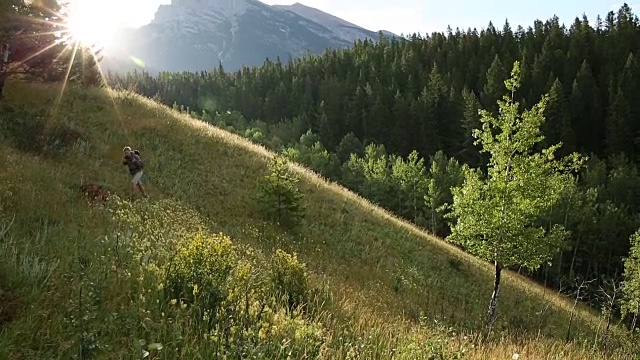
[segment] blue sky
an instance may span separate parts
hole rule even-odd
[[[624,1],[616,0],[525,0],[516,1],[510,0],[450,0],[444,1],[426,0],[298,0],[303,4],[314,7],[374,31],[385,29],[397,34],[419,32],[423,34],[435,31],[445,31],[448,24],[455,30],[456,26],[462,29],[475,27],[479,30],[487,25],[490,20],[500,29],[507,18],[514,30],[519,24],[526,28],[532,24],[535,19],[545,20],[556,14],[562,23],[569,25],[576,16],[587,15],[593,24],[598,13],[604,17],[609,10],[617,10]],[[170,3],[170,0],[135,0],[127,2],[130,15],[136,15],[127,21],[132,26],[139,26],[149,22],[159,5]],[[640,0],[633,0],[628,2],[635,14],[640,14]],[[261,0],[268,4],[292,4],[297,0]]]

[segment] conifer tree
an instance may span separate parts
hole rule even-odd
[[[619,85],[629,106],[629,114],[628,123],[630,127],[629,129],[633,138],[634,147],[632,152],[627,154],[637,159],[640,154],[640,120],[640,101],[635,100],[640,98],[640,67],[634,54],[630,53],[628,57],[619,80]]]
[[[287,161],[285,157],[281,156],[276,156],[268,163],[269,174],[265,175],[259,187],[258,200],[262,210],[266,217],[277,222],[277,224],[284,226],[288,228],[292,228],[300,224],[304,217],[304,211],[302,200],[304,196],[298,188],[299,178],[287,168]]]
[[[422,139],[430,139],[423,147],[423,152],[427,155],[433,154],[444,145],[445,138],[453,135],[446,130],[454,120],[450,117],[451,108],[449,101],[449,95],[443,79],[438,67],[434,65],[429,75],[429,80],[427,85],[424,89],[420,99],[424,110],[423,119],[421,126]]]
[[[548,103],[545,110],[545,115],[546,119],[544,129],[545,141],[545,145],[548,146],[561,142],[562,146],[558,153],[566,155],[575,151],[575,143],[574,134],[571,125],[567,99],[564,93],[563,86],[559,79],[556,78],[549,92],[549,96]]]
[[[632,131],[632,120],[629,105],[621,88],[619,88],[615,91],[611,91],[611,95],[612,99],[608,114],[607,121],[606,141],[607,151],[608,155],[615,155],[621,153],[632,154],[634,148],[633,144],[634,138]]]
[[[534,153],[532,148],[544,138],[540,134],[540,127],[544,121],[544,111],[548,100],[547,96],[529,110],[519,114],[519,104],[513,97],[520,84],[520,66],[515,61],[511,78],[504,82],[512,96],[505,95],[499,102],[500,114],[496,119],[487,110],[481,110],[482,129],[474,132],[483,150],[491,155],[486,178],[478,171],[465,167],[465,178],[463,186],[452,189],[453,203],[451,216],[457,220],[449,240],[462,246],[472,254],[494,263],[495,271],[495,280],[488,313],[487,322],[490,330],[494,322],[503,269],[515,265],[534,270],[547,261],[557,252],[566,235],[562,225],[555,225],[550,232],[534,225],[534,221],[543,214],[560,199],[566,185],[572,181],[572,175],[566,170],[577,170],[581,165],[581,160],[575,155],[562,161],[554,159],[554,152],[558,149],[556,145]]]
[[[10,54],[6,68],[0,67],[0,71],[9,74],[21,73],[29,75],[37,79],[46,79],[53,70],[60,70],[57,58],[63,51],[66,45],[61,42],[57,33],[64,30],[63,20],[59,14],[61,7],[57,0],[40,0],[27,2],[20,0],[0,0],[0,45],[7,46]]]
[[[574,81],[570,101],[572,124],[577,136],[580,140],[577,145],[579,150],[591,149],[593,151],[600,152],[604,143],[602,135],[605,131],[604,120],[600,117],[601,108],[598,88],[590,66],[585,59]]]
[[[503,84],[508,75],[497,53],[487,71],[486,78],[487,79],[482,92],[481,97],[483,106],[491,110],[496,109],[496,101],[500,99],[500,97],[504,90],[504,86]]]
[[[364,156],[364,147],[360,140],[357,138],[353,132],[348,132],[342,139],[336,149],[336,154],[340,162],[343,163],[349,160],[351,154],[355,154],[358,156]]]
[[[463,143],[462,152],[467,163],[472,166],[478,166],[481,164],[481,160],[479,152],[474,143],[473,131],[480,128],[479,111],[480,107],[481,107],[476,95],[471,91],[464,89],[462,95],[464,103],[463,110],[463,119],[462,123],[463,131]]]
[[[393,102],[392,119],[389,119],[391,127],[390,141],[397,145],[396,146],[397,150],[401,156],[408,153],[414,149],[413,144],[411,144],[406,140],[410,139],[410,134],[416,127],[410,112],[410,106],[411,102],[397,89]]]

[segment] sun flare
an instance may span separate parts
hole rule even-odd
[[[119,26],[118,8],[109,2],[105,2],[96,0],[72,0],[69,5],[67,12],[67,29],[72,40],[78,41],[81,45],[88,46],[96,46],[100,47],[110,45]]]

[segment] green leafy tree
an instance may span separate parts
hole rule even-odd
[[[623,286],[624,298],[621,303],[621,309],[623,316],[633,314],[631,328],[635,329],[637,319],[640,314],[640,230],[639,230],[631,236],[631,247],[629,257],[624,262],[624,269],[625,267]]]
[[[340,164],[337,155],[328,151],[319,140],[309,146],[308,141],[302,141],[301,143],[295,146],[284,149],[283,154],[289,159],[300,163],[309,167],[318,173],[332,179],[336,179],[339,178],[340,172]],[[308,136],[307,140],[312,140]]]
[[[379,145],[372,143],[365,148],[365,157],[360,160],[362,164],[364,178],[364,182],[362,188],[362,193],[376,203],[382,206],[393,202],[392,199],[395,199],[391,178],[391,172],[389,158],[384,145]]]
[[[358,192],[364,196],[368,195],[363,192],[365,179],[364,170],[364,163],[362,157],[361,157],[354,153],[352,153],[348,161],[344,162],[341,168],[341,181],[343,185],[353,191]]]
[[[259,187],[258,200],[262,210],[266,217],[277,222],[278,224],[289,228],[293,228],[301,223],[304,217],[304,211],[302,200],[304,196],[298,188],[299,178],[287,168],[287,161],[285,157],[281,156],[276,156],[268,163],[269,174],[265,175]]]
[[[445,218],[446,204],[451,203],[452,199],[451,188],[461,186],[464,179],[463,168],[454,158],[447,159],[446,155],[442,151],[438,151],[431,159],[431,166],[427,183],[426,194],[424,198],[429,214],[429,227],[432,232],[439,236],[445,236]]]
[[[556,145],[534,153],[532,147],[544,139],[539,132],[544,120],[544,112],[548,97],[544,96],[541,101],[519,115],[519,103],[513,100],[513,95],[520,85],[520,65],[515,61],[511,78],[504,82],[512,97],[506,95],[499,102],[500,116],[496,119],[487,110],[481,110],[482,130],[474,130],[474,135],[482,145],[482,151],[491,154],[486,178],[478,171],[465,167],[464,172],[465,178],[463,186],[452,189],[453,204],[450,216],[457,219],[449,240],[462,246],[473,255],[495,263],[495,280],[488,313],[487,323],[490,330],[494,322],[500,287],[502,268],[518,265],[535,271],[544,261],[549,261],[558,250],[567,233],[561,225],[556,225],[548,232],[541,226],[536,227],[533,223],[560,199],[564,189],[572,180],[571,170],[577,170],[582,164],[582,160],[576,154],[561,161],[554,159],[554,152],[560,147]]]
[[[417,151],[412,151],[405,161],[403,158],[398,156],[393,159],[391,166],[391,176],[397,186],[399,194],[397,202],[398,209],[401,215],[408,219],[410,219],[415,223],[423,216],[420,198],[424,191],[426,179],[426,171],[423,158],[419,158]]]

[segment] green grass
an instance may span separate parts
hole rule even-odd
[[[626,358],[629,350],[617,342],[604,353],[601,339],[620,338],[617,328],[607,335],[597,313],[580,305],[576,311],[570,343],[564,344],[573,302],[510,272],[504,275],[494,337],[481,341],[473,337],[482,330],[492,288],[492,267],[376,207],[367,201],[297,165],[291,167],[300,174],[306,212],[305,222],[299,231],[291,234],[263,221],[254,197],[272,153],[260,146],[130,93],[67,88],[59,102],[60,87],[10,82],[0,117],[0,298],[10,298],[0,313],[17,313],[0,325],[0,358],[139,358],[142,338],[151,358],[198,358],[225,353],[257,358],[310,358],[508,358],[515,352],[526,358]],[[276,284],[273,256],[280,248],[306,265],[309,286],[304,291],[309,306],[290,309]],[[151,200],[130,200],[128,171],[120,162],[125,144],[140,149],[146,166],[144,179]],[[193,303],[181,307],[166,289],[170,283],[192,292],[191,279],[203,279],[204,292],[223,293],[218,317],[207,315],[202,298],[191,294]],[[106,205],[91,204],[78,188],[82,180],[103,184],[115,194]],[[198,254],[228,237],[232,248],[209,256],[218,259],[212,263]],[[31,137],[39,131],[32,123],[45,124],[49,132],[37,142]],[[190,264],[205,264],[210,273],[202,273]],[[163,343],[162,350],[148,350],[149,343]],[[221,267],[230,273],[222,280],[218,279]],[[299,282],[285,282],[285,292]]]

